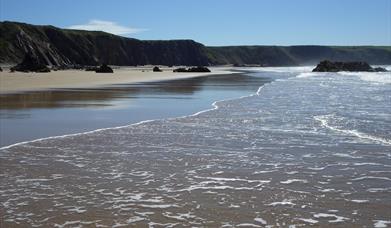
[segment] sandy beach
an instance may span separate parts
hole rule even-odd
[[[194,77],[233,73],[229,68],[223,67],[212,67],[210,73],[172,73],[173,68],[161,68],[164,72],[153,72],[151,67],[120,67],[122,68],[114,69],[114,74],[97,73],[89,71],[77,70],[71,70],[53,71],[49,73],[26,73],[18,72],[10,73],[7,69],[0,73],[0,94],[11,93],[15,93],[27,91],[33,91],[69,88],[87,88],[104,86],[116,84],[124,84],[155,81],[190,78]]]

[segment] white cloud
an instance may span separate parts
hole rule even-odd
[[[88,23],[79,25],[74,25],[67,27],[70,29],[86,30],[93,31],[102,31],[110,33],[117,35],[123,35],[139,33],[145,31],[146,31],[146,29],[132,28],[119,25],[117,23],[109,21],[97,20],[90,20]]]

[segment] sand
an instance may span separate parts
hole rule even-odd
[[[106,86],[116,84],[126,84],[144,82],[167,80],[179,79],[203,76],[232,73],[234,73],[227,68],[219,67],[210,68],[212,72],[208,73],[173,73],[171,68],[163,68],[163,72],[152,72],[151,68],[127,67],[122,67],[118,69],[114,69],[114,74],[98,73],[89,71],[77,70],[71,70],[53,71],[49,73],[27,73],[17,72],[11,73],[6,70],[0,73],[0,94],[33,91],[68,88],[86,88]]]

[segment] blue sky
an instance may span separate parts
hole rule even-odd
[[[287,45],[306,44],[329,45],[391,45],[391,0],[93,0],[4,0],[0,0],[0,20],[7,20],[38,24],[48,24],[64,28],[100,29],[126,36],[141,39],[193,39],[204,44],[213,46],[234,45]]]

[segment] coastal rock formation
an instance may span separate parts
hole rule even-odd
[[[210,69],[206,68],[208,67],[199,66],[197,67],[192,67],[188,69],[188,72],[211,72]]]
[[[43,63],[40,60],[37,56],[31,53],[27,53],[24,58],[22,62],[11,68],[11,72],[17,71],[24,72],[50,72],[50,69]]]
[[[153,68],[153,72],[162,72],[162,70],[158,67],[156,66]]]
[[[78,64],[88,66],[93,66],[99,63],[106,63],[110,65],[128,66],[145,65],[208,65],[209,62],[205,52],[205,46],[192,40],[147,41],[143,41],[135,39],[113,35],[105,32],[62,29],[52,26],[39,26],[22,23],[5,21],[0,23],[0,63],[15,63],[20,62],[23,58],[25,53],[29,51],[34,51],[42,62],[48,65],[69,65]]]
[[[175,65],[192,66],[201,66],[234,64],[238,66],[291,66],[315,64],[324,59],[328,59],[332,61],[364,61],[370,64],[391,64],[391,47],[379,47],[357,46],[353,47],[313,46],[235,46],[207,47],[192,40],[144,41],[115,35],[103,32],[63,29],[52,26],[41,26],[5,21],[0,23],[0,63],[17,63],[23,60],[25,53],[30,52],[34,53],[42,63],[52,66],[93,66],[103,62],[112,65],[126,66],[147,65],[162,65],[171,66]]]
[[[319,62],[319,64],[313,70],[313,72],[332,72],[347,71],[360,72],[358,71],[371,72],[383,72],[388,71],[385,69],[380,67],[374,68],[371,67],[368,63],[364,62],[333,62],[326,60]]]
[[[89,67],[85,67],[85,71],[95,71],[99,70],[99,67],[95,66],[87,66]]]
[[[178,68],[173,70],[173,72],[212,72],[206,67],[199,66],[197,67],[191,67],[187,69],[185,68]]]
[[[176,68],[178,69],[174,69],[173,72],[188,72],[186,68]]]
[[[106,64],[102,64],[99,68],[94,71],[97,73],[113,73],[113,69],[107,65]]]
[[[377,67],[373,68],[373,71],[376,72],[387,72],[389,71],[385,68],[381,67]]]

